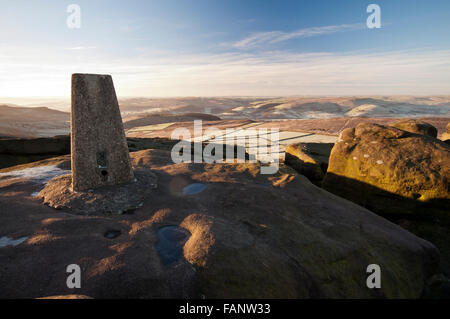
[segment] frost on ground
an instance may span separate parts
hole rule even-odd
[[[0,173],[0,177],[11,178],[22,178],[34,181],[34,182],[44,184],[53,178],[61,175],[70,173],[70,170],[65,170],[60,168],[55,165],[49,166],[41,166],[28,168],[4,173]]]
[[[20,244],[28,239],[28,237],[22,237],[17,239],[13,239],[6,236],[2,236],[4,237],[0,237],[0,247],[15,246],[19,245]]]

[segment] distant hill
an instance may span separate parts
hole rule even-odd
[[[47,107],[26,107],[7,105],[0,105],[0,119],[24,119],[20,116],[25,116],[29,119],[49,119],[50,116],[52,120],[53,119],[62,119],[66,120],[70,117],[69,113],[51,109]]]
[[[450,116],[450,97],[413,97],[409,96],[403,97],[389,96],[387,97],[319,97],[315,98],[307,97],[299,97],[279,98],[255,102],[235,108],[231,109],[224,113],[215,113],[222,118],[240,119],[245,118],[255,120],[294,119],[322,119],[342,117],[420,117],[427,116],[446,117]]]
[[[161,113],[182,114],[192,112],[198,113],[213,114],[223,119],[275,120],[280,119],[321,119],[341,117],[444,117],[450,116],[450,96],[431,96],[425,97],[403,96],[353,96],[349,97],[294,97],[258,98],[210,97],[206,98],[196,97],[174,98],[140,98],[120,99],[119,104],[124,118],[131,117],[144,113],[155,114]]]
[[[0,136],[5,137],[42,137],[60,135],[69,133],[70,128],[70,114],[65,112],[54,110],[47,107],[25,107],[6,105],[0,105]]]
[[[258,121],[311,120],[319,120],[343,118],[347,119],[380,118],[450,118],[450,96],[428,96],[424,97],[406,96],[360,96],[338,97],[313,97],[302,96],[298,97],[190,97],[168,98],[119,98],[119,103],[125,129],[165,123],[180,122],[191,122],[197,119],[205,121],[229,120]],[[47,137],[70,133],[69,113],[55,110],[60,107],[62,102],[58,100],[54,101],[41,99],[35,103],[27,100],[28,105],[34,107],[25,107],[8,104],[13,101],[1,101],[0,106],[0,137]]]

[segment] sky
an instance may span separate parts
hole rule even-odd
[[[132,0],[124,1],[0,0],[0,97],[70,97],[70,78],[72,73],[89,73],[112,74],[118,97],[230,96],[352,95],[450,95],[450,0],[372,0],[312,1],[292,0]],[[372,3],[377,4],[381,11],[381,28],[368,28],[366,21],[370,14],[366,9]],[[75,3],[80,9],[80,28],[69,28],[67,20],[74,21],[67,7]]]

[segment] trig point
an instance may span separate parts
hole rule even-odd
[[[71,138],[71,173],[55,177],[46,183],[45,187],[39,192],[38,197],[42,199],[44,204],[57,209],[67,210],[73,213],[86,215],[115,213],[120,214],[142,207],[149,194],[157,187],[157,177],[149,168],[139,166],[132,168],[118,103],[111,76],[107,75],[81,74],[72,74]]]
[[[72,74],[71,109],[71,153],[72,187],[73,191],[82,191],[102,186],[129,183],[134,180],[129,154],[118,103],[111,75],[81,74]]]

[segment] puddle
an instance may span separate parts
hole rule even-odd
[[[124,215],[133,215],[135,213],[136,209],[129,209],[124,211],[121,213]]]
[[[206,187],[206,185],[202,183],[192,183],[183,188],[183,195],[190,195],[197,194],[203,191]]]
[[[22,237],[17,239],[13,239],[6,236],[2,236],[4,237],[0,237],[0,247],[15,246],[19,245],[20,244],[28,239],[28,237]]]
[[[121,231],[119,230],[109,230],[105,232],[104,237],[109,239],[113,239],[116,238],[121,235]]]
[[[187,229],[177,226],[165,226],[160,228],[157,232],[157,239],[156,248],[164,265],[168,265],[176,261],[182,257],[183,253],[183,247],[184,245],[191,235],[191,234]]]

